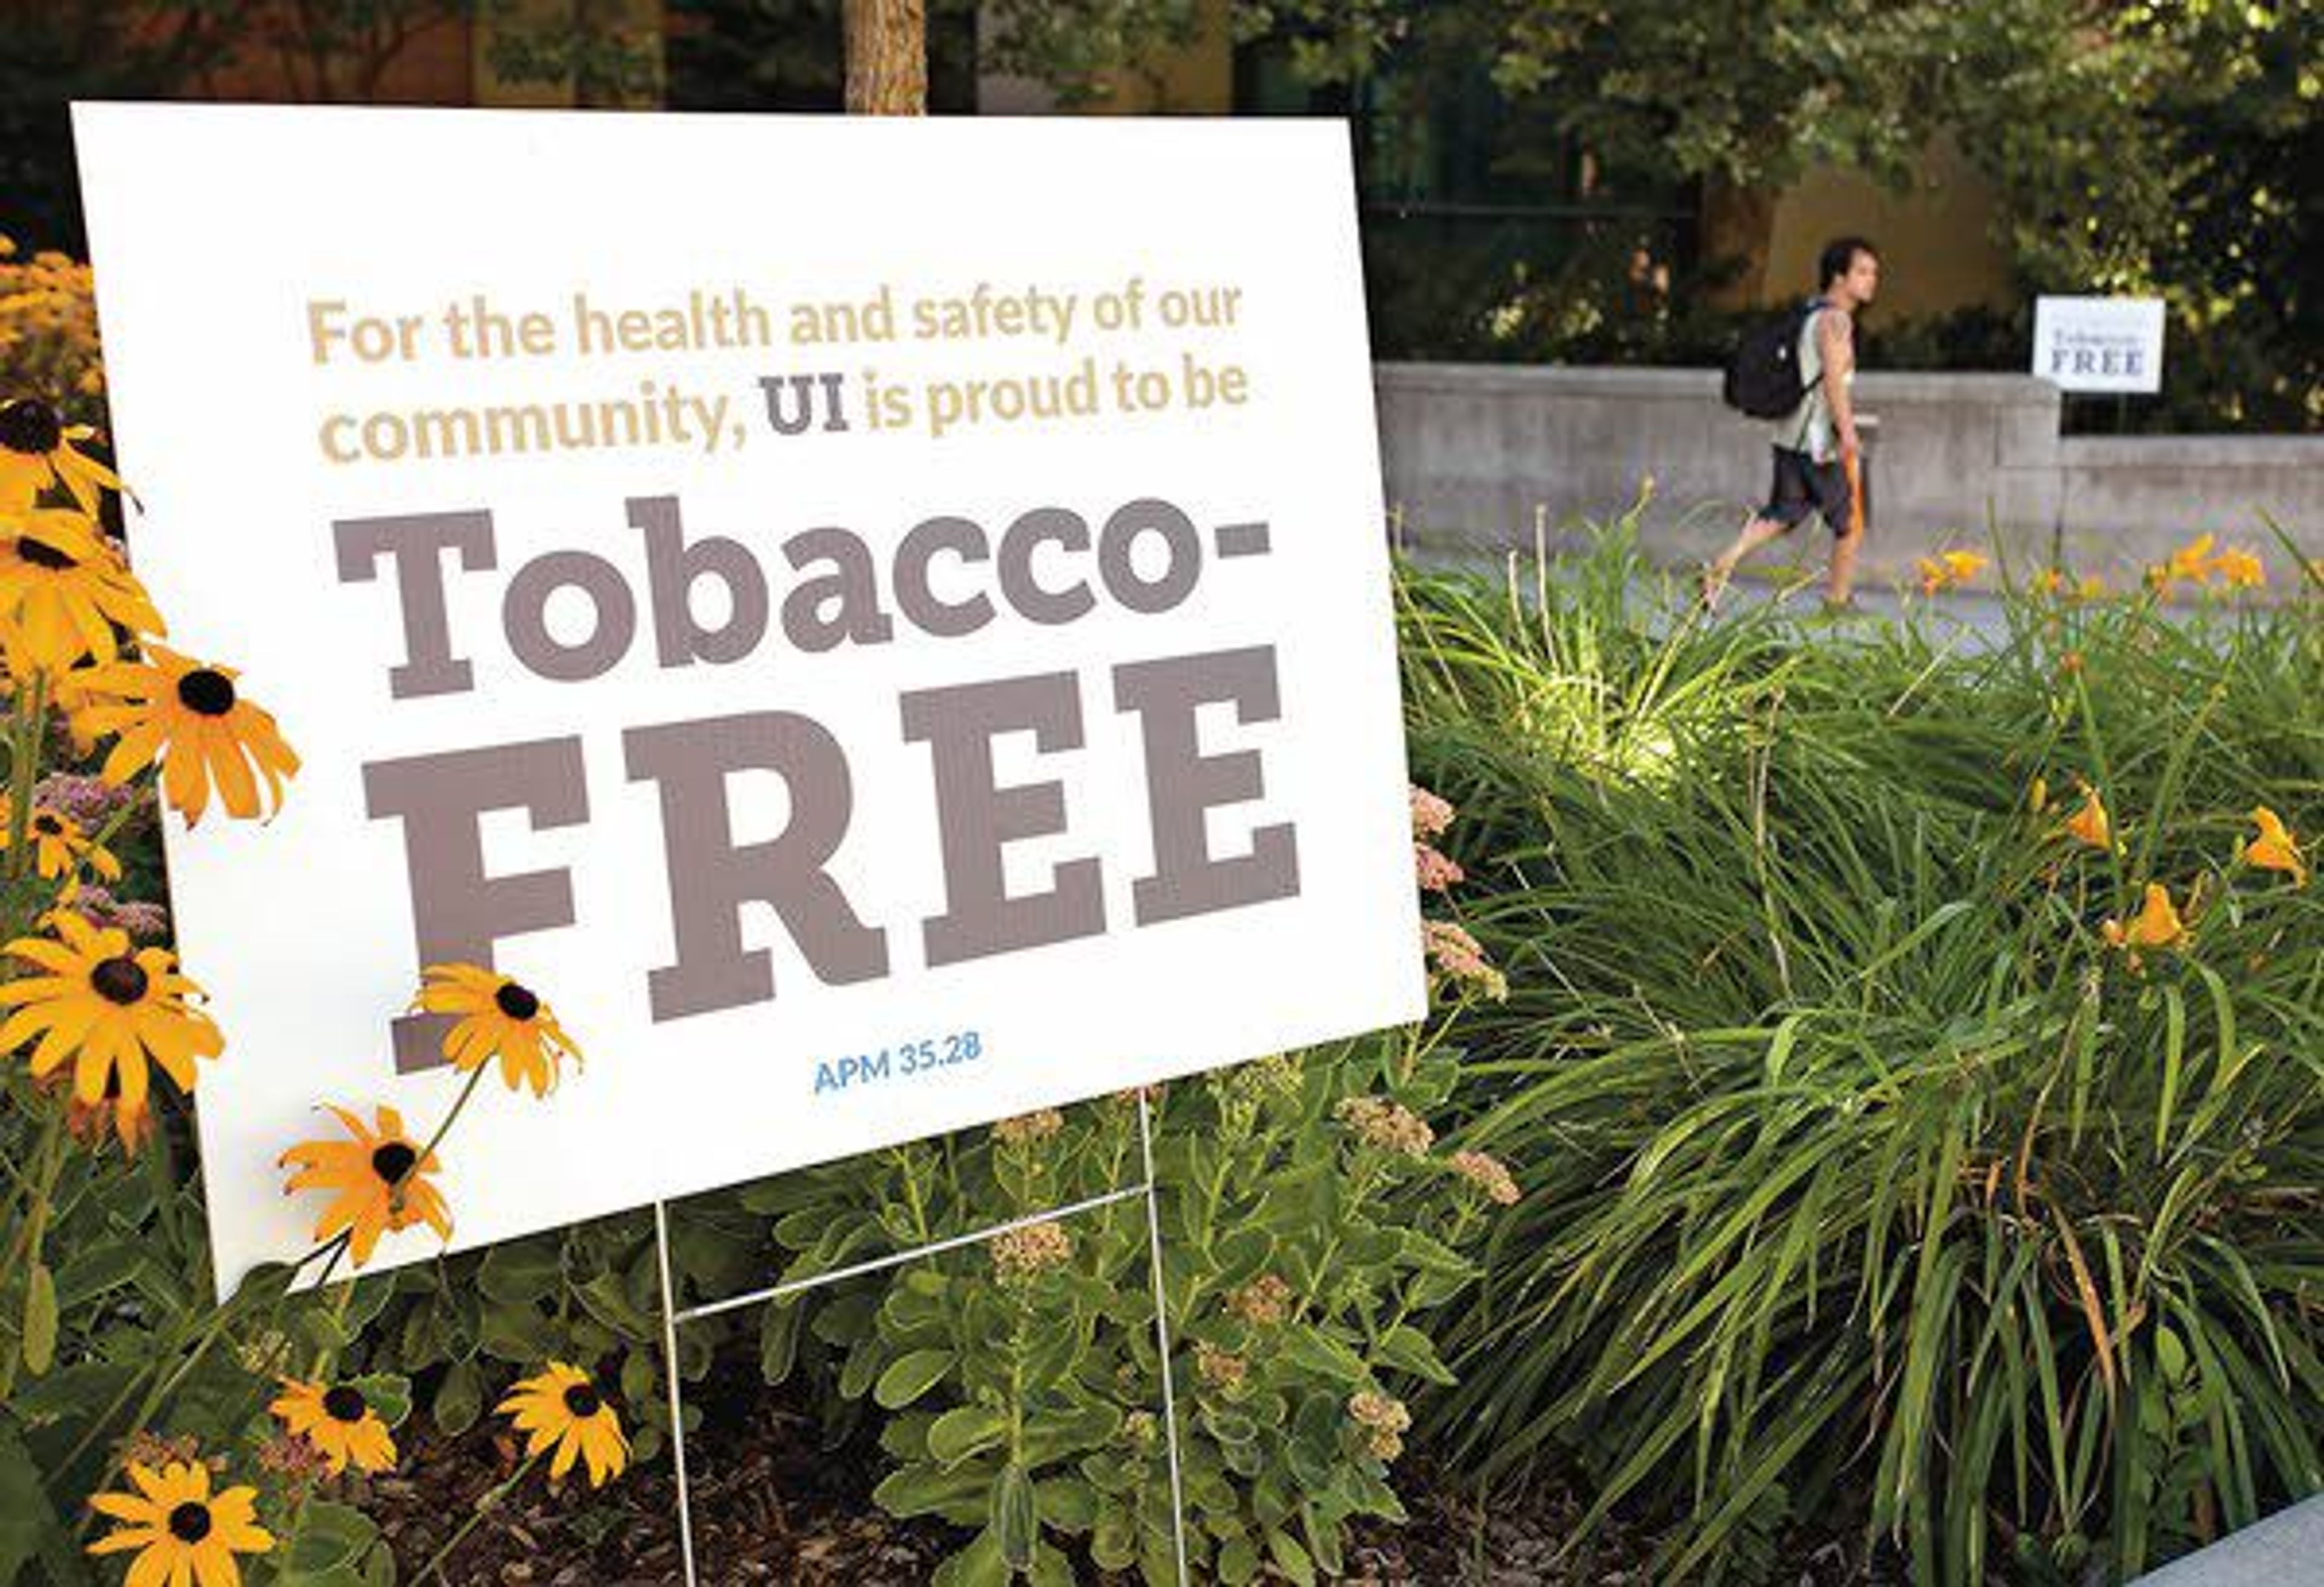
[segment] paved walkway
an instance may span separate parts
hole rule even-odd
[[[2314,1498],[2234,1533],[2213,1545],[2136,1580],[2135,1587],[2316,1587],[2324,1582],[2324,1498]]]

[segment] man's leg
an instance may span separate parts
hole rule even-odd
[[[1714,560],[1704,575],[1702,600],[1707,609],[1715,611],[1736,567],[1747,556],[1785,532],[1785,524],[1756,513],[1747,523],[1732,544]]]
[[[1856,568],[1867,526],[1867,505],[1860,457],[1851,457],[1844,462],[1848,494],[1845,531],[1835,536],[1830,563],[1827,604],[1841,607],[1850,604]]]
[[[1835,606],[1846,606],[1852,599],[1852,588],[1856,567],[1865,534],[1859,526],[1853,532],[1834,539],[1830,564],[1827,602]]]

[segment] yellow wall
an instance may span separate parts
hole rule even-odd
[[[1894,195],[1855,173],[1812,172],[1776,199],[1763,295],[1773,301],[1814,291],[1817,254],[1833,236],[1863,235],[1878,245],[1882,257],[1880,309],[1884,318],[1934,313],[1978,304],[2005,306],[2012,296],[2006,257],[1989,235],[1994,206],[1989,188],[1949,140],[1939,140],[1929,150],[1921,184],[1912,192]]]
[[[651,53],[658,60],[667,25],[662,0],[515,0],[506,8],[510,24],[518,27],[569,23],[579,5],[592,6],[601,23],[615,24],[625,33],[629,47]],[[506,81],[493,69],[492,47],[497,7],[484,7],[474,27],[473,59],[474,104],[487,106],[521,107],[572,106],[576,100],[574,82]],[[636,101],[632,107],[653,108],[654,96]]]
[[[1200,0],[1198,34],[1186,47],[1159,54],[1151,62],[1106,75],[1111,90],[1086,107],[1093,113],[1113,115],[1161,114],[1226,115],[1233,109],[1233,45],[1228,0]]]

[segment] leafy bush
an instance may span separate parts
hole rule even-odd
[[[2081,603],[2015,591],[1997,643],[1969,647],[1919,615],[1812,643],[1767,615],[1720,625],[1641,610],[1639,577],[1618,536],[1587,563],[1545,571],[1538,601],[1451,576],[1410,576],[1402,608],[1415,771],[1462,803],[1471,925],[1511,973],[1512,995],[1466,1021],[1468,1139],[1532,1165],[1536,1186],[1492,1241],[1483,1294],[1446,1344],[1462,1379],[1428,1422],[1464,1465],[1496,1475],[1545,1459],[1579,1463],[1598,1486],[1593,1521],[1618,1503],[1645,1507],[1675,1527],[1655,1579],[1745,1576],[1786,1520],[1852,1515],[1902,1546],[1919,1583],[2128,1576],[2324,1483],[2324,913],[2316,889],[2277,869],[2251,813],[2266,806],[2298,835],[2324,828],[2324,632],[2312,601],[2166,616],[2153,598]]]
[[[1490,1205],[1488,1171],[1433,1156],[1418,1112],[1443,1101],[1456,1075],[1453,1060],[1386,1037],[1257,1063],[1169,1089],[1155,1154],[1192,1564],[1196,1579],[1245,1583],[1267,1569],[1302,1583],[1342,1570],[1343,1523],[1358,1515],[1402,1516],[1387,1475],[1409,1418],[1392,1391],[1412,1381],[1451,1382],[1424,1325],[1471,1275],[1461,1248],[1483,1231]],[[893,1514],[933,1514],[982,1530],[938,1582],[1073,1582],[1068,1539],[1101,1567],[1176,1582],[1146,1211],[1135,1199],[1011,1230],[989,1245],[902,1271],[877,1293],[816,1292],[768,1312],[761,1356],[770,1380],[807,1370],[838,1417],[866,1402],[891,1414],[881,1442],[895,1462],[877,1494]],[[878,1252],[1097,1197],[1141,1177],[1136,1100],[1128,1096],[770,1182],[744,1200],[775,1218],[789,1279],[831,1271]]]
[[[1176,1581],[1146,1207],[1141,1197],[1117,1198],[1060,1220],[1046,1215],[1141,1183],[1145,1172],[1134,1093],[790,1174],[674,1208],[673,1269],[688,1301],[722,1299],[768,1280],[790,1283],[1010,1223],[999,1236],[780,1300],[762,1309],[758,1356],[768,1382],[800,1379],[823,1404],[826,1435],[836,1443],[870,1416],[891,1464],[875,1496],[895,1516],[934,1516],[973,1531],[940,1582],[1074,1582],[1075,1557],[1166,1583]],[[1452,1380],[1425,1328],[1473,1277],[1464,1255],[1515,1188],[1483,1158],[1434,1155],[1418,1111],[1440,1104],[1456,1083],[1457,1059],[1416,1031],[1311,1049],[1155,1091],[1154,1146],[1191,1555],[1198,1579],[1241,1583],[1267,1570],[1299,1582],[1340,1571],[1348,1519],[1403,1515],[1388,1476],[1409,1416],[1397,1393]],[[401,1277],[402,1292],[374,1333],[374,1361],[420,1377],[437,1425],[456,1432],[475,1420],[492,1379],[540,1358],[613,1363],[643,1460],[661,1448],[659,1294],[650,1224],[630,1216],[513,1242]],[[682,1370],[697,1379],[734,1328],[715,1317],[684,1330]]]

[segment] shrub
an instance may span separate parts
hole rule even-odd
[[[1511,997],[1466,1022],[1468,1140],[1535,1165],[1534,1194],[1492,1239],[1483,1294],[1447,1343],[1462,1379],[1427,1423],[1466,1467],[1496,1476],[1545,1459],[1579,1463],[1598,1485],[1592,1523],[1618,1503],[1645,1507],[1674,1525],[1655,1579],[1753,1575],[1786,1520],[1853,1516],[1903,1546],[1918,1583],[2126,1576],[2324,1484],[2324,908],[2315,889],[2256,863],[2259,806],[2310,836],[2324,826],[2324,642],[2310,609],[2211,606],[2174,621],[2153,600],[2071,602],[2015,591],[1997,642],[1964,648],[1918,616],[1811,645],[1770,616],[1715,626],[1642,613],[1618,537],[1585,566],[1550,570],[1536,604],[1455,577],[1409,577],[1403,608],[1415,770],[1462,803],[1471,923],[1511,973]],[[2186,936],[2141,909],[2150,882],[2166,889]],[[2081,779],[2112,817],[2103,847],[2092,835]]]

